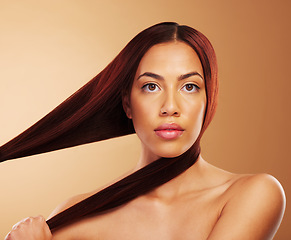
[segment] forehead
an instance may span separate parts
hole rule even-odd
[[[196,71],[200,73],[203,77],[203,69],[199,58],[194,49],[184,42],[177,41],[173,42],[159,44],[155,45],[148,50],[141,60],[141,61],[137,70],[137,74],[146,71],[151,71],[155,73],[161,74],[165,73],[178,73],[183,74],[187,72]]]

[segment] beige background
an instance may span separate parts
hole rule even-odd
[[[103,69],[134,35],[146,27],[162,21],[175,21],[195,27],[209,37],[217,52],[221,85],[218,111],[216,117],[203,138],[202,152],[205,159],[216,166],[238,173],[250,173],[267,172],[277,177],[284,187],[288,198],[291,188],[290,156],[291,118],[290,106],[291,98],[290,57],[291,53],[290,14],[290,1],[252,0],[239,1],[225,0],[216,1],[202,0],[149,0],[145,1],[127,0],[122,1],[64,0],[41,1],[37,0],[0,0],[0,146],[31,125],[52,109]],[[14,223],[27,216],[41,214],[47,217],[55,206],[72,195],[89,191],[108,182],[134,166],[139,154],[139,143],[135,135],[107,141],[7,162],[0,165],[0,236],[2,240]],[[286,240],[291,239],[291,212],[288,207],[283,222],[275,239]]]

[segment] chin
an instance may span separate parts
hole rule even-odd
[[[166,153],[161,155],[160,157],[167,158],[172,158],[177,157],[183,154],[184,152],[179,153],[181,152],[177,153]]]
[[[169,148],[167,150],[163,151],[159,151],[157,155],[164,158],[172,158],[177,157],[181,155],[186,152],[189,148],[183,149],[178,149],[180,150],[176,149],[178,150],[173,149],[170,151],[168,150]]]
[[[159,143],[161,142],[155,142],[155,144],[150,143],[152,144],[145,145],[147,144],[142,144],[143,152],[144,150],[145,155],[150,157],[151,159],[156,158],[154,159],[163,158],[172,158],[177,157],[181,155],[191,148],[191,146],[195,143],[191,141],[187,142],[187,144],[183,143],[178,143],[173,141],[169,142],[165,142]]]

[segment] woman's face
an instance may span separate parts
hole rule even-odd
[[[142,59],[137,70],[132,87],[130,96],[123,99],[124,108],[128,117],[132,119],[135,130],[142,143],[142,149],[144,154],[154,160],[163,157],[175,157],[185,152],[193,145],[199,134],[202,126],[206,105],[206,96],[203,69],[196,52],[184,42],[174,42],[158,44],[149,49]]]

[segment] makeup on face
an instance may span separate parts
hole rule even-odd
[[[141,61],[137,70],[130,95],[129,102],[126,112],[132,119],[136,133],[141,141],[143,150],[146,156],[167,157],[175,157],[185,152],[193,145],[199,134],[202,126],[206,104],[206,97],[203,70],[200,60],[195,51],[188,44],[181,42],[171,42],[153,46],[144,56]]]
[[[179,137],[183,134],[184,130],[184,129],[179,126],[178,124],[174,123],[164,123],[154,130],[157,136],[163,139],[167,140],[171,140],[175,139]]]

